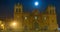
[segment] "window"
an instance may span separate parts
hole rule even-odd
[[[39,17],[35,16],[35,20],[36,19]]]
[[[16,11],[17,12],[20,10],[17,8]]]
[[[22,11],[20,10],[22,9],[17,8],[16,11],[17,13]]]
[[[27,16],[25,16],[25,21],[27,18]]]
[[[50,14],[52,14],[51,8],[50,10]]]
[[[21,12],[21,9],[19,9],[19,12]]]
[[[56,9],[52,7],[50,13],[52,14],[56,13],[53,11]]]

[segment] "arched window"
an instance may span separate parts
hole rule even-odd
[[[19,12],[21,12],[21,8],[19,8]]]
[[[19,11],[19,9],[17,7],[16,10],[17,14]]]

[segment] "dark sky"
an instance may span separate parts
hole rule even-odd
[[[47,6],[51,4],[51,5],[55,5],[56,7],[57,19],[59,26],[60,24],[60,0],[0,0],[0,18],[12,17],[13,15],[14,4],[18,3],[18,2],[23,5],[24,8],[23,9],[25,12],[30,11],[30,13],[33,9],[37,8],[41,11],[45,11],[44,10]],[[36,7],[34,4],[34,2],[35,2],[38,1],[39,3],[40,4]]]

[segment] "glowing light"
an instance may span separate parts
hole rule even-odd
[[[1,24],[2,28],[4,25],[5,24]]]
[[[39,3],[37,2],[35,2],[35,6],[38,6]]]
[[[25,17],[25,21],[27,18],[28,17]]]
[[[14,23],[12,23],[13,26],[17,26],[16,25],[15,21]]]
[[[35,19],[37,19],[37,16],[35,16]]]
[[[16,29],[18,25],[18,22],[14,20],[15,21],[10,22],[10,25],[9,26],[14,29]]]
[[[15,27],[17,26],[17,22],[13,21],[15,22],[11,22],[10,24],[11,28],[12,26]]]
[[[4,24],[1,24],[1,28],[4,29]]]
[[[17,21],[18,20],[13,20],[15,21],[12,21],[8,24],[11,24],[9,26],[14,29],[18,29],[21,28],[22,30],[22,23]]]

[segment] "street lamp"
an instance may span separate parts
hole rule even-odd
[[[24,27],[23,27],[21,22],[17,20],[16,20],[9,22],[10,26],[9,24],[9,29],[11,29],[13,31],[22,31]]]
[[[12,26],[16,26],[17,24],[18,23],[14,22],[13,21]]]
[[[14,26],[14,28],[17,24],[17,22],[13,22],[12,21],[11,26]]]
[[[4,30],[5,27],[3,22],[0,20],[0,28]]]
[[[4,24],[1,24],[1,28],[4,29]]]
[[[4,24],[1,24],[1,26],[4,26]]]
[[[17,21],[14,21],[10,23],[10,27],[15,29],[15,27],[16,29],[18,25]]]

